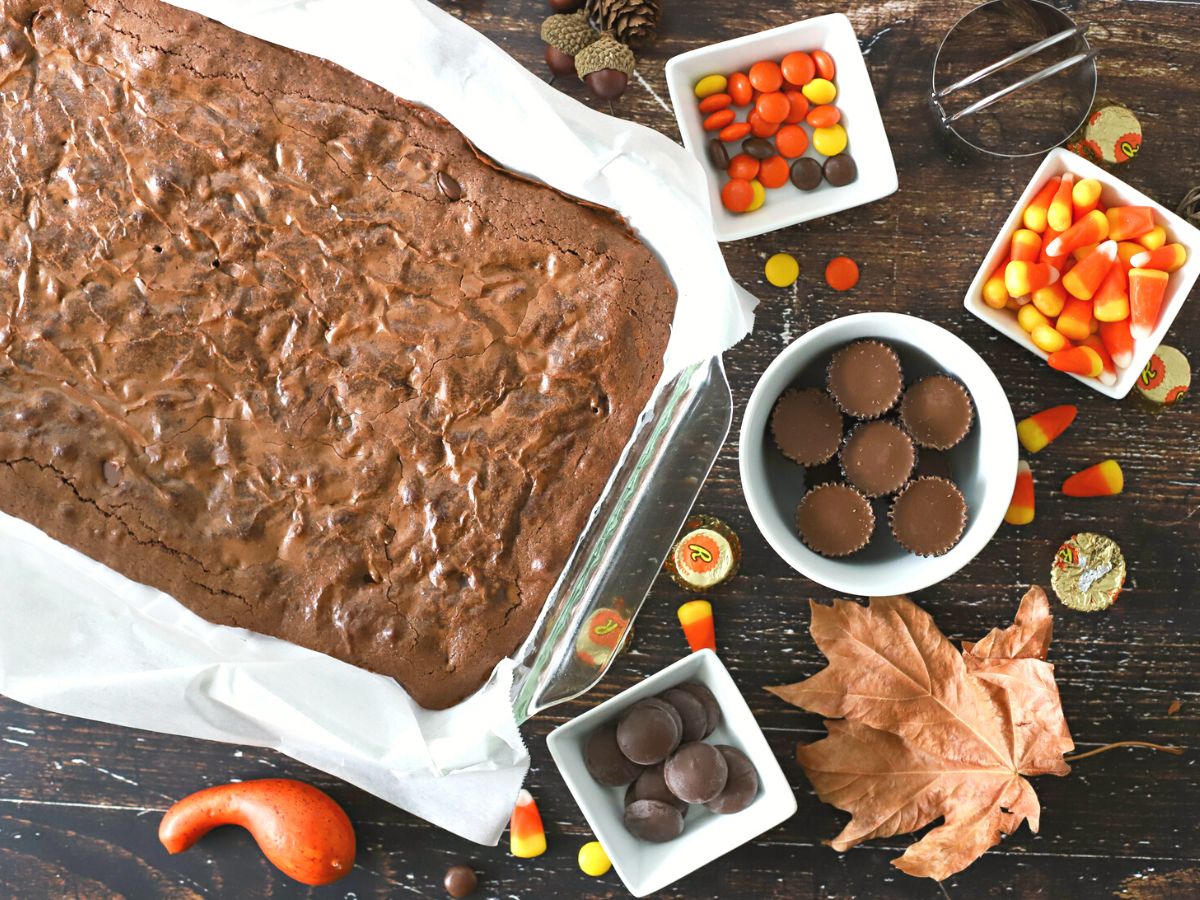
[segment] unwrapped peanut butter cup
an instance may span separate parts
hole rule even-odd
[[[859,489],[843,484],[825,484],[810,490],[801,500],[796,513],[796,525],[801,540],[813,551],[827,557],[842,557],[858,551],[868,543],[875,528],[875,517],[869,500]]]
[[[771,418],[771,429],[776,445],[786,457],[804,466],[813,466],[829,461],[836,453],[843,436],[843,418],[835,402],[826,391],[818,389],[795,389],[784,392],[776,402]]]
[[[935,374],[921,379],[906,390],[900,404],[901,421],[920,446],[940,450],[947,450],[960,443],[970,430],[974,415],[972,402],[966,389],[959,381],[947,375]]]
[[[899,490],[911,478],[916,462],[916,449],[911,437],[897,422],[890,420],[874,420],[857,424],[847,436],[839,457],[842,471],[846,479],[870,498],[882,497]]]
[[[957,544],[965,528],[967,517],[967,504],[960,490],[949,480],[938,477],[921,477],[910,482],[895,498],[888,513],[892,530],[897,541],[913,554],[926,557],[943,555]]]
[[[839,349],[833,356],[827,371],[827,387],[842,411],[857,418],[870,419],[878,418],[891,410],[899,399],[903,388],[903,375],[899,358],[890,346],[875,340],[861,340]]]

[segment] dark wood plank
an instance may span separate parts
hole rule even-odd
[[[714,593],[722,655],[753,708],[801,799],[794,819],[664,892],[667,897],[1195,896],[1200,890],[1198,782],[1200,608],[1194,601],[1200,516],[1200,409],[1194,397],[1169,413],[1154,414],[1130,399],[1116,404],[1052,372],[961,310],[962,291],[1038,160],[948,162],[933,143],[923,100],[931,53],[940,36],[969,3],[857,2],[804,4],[803,15],[848,10],[865,50],[899,169],[901,191],[881,203],[724,248],[733,275],[762,298],[755,333],[726,356],[739,416],[761,370],[791,339],[810,327],[846,313],[885,309],[910,312],[947,326],[967,339],[1001,375],[1018,416],[1056,402],[1077,402],[1081,416],[1068,434],[1034,461],[1039,488],[1037,521],[1024,531],[1006,528],[962,573],[916,596],[951,637],[976,638],[1009,619],[1026,584],[1046,581],[1054,548],[1075,529],[1096,528],[1119,537],[1131,565],[1129,589],[1112,611],[1092,617],[1059,610],[1052,653],[1068,719],[1081,749],[1131,737],[1191,747],[1183,758],[1124,750],[1080,762],[1070,777],[1035,780],[1044,808],[1040,835],[1024,829],[943,886],[903,876],[888,864],[911,840],[904,836],[837,853],[822,845],[847,818],[817,801],[793,759],[794,745],[822,735],[820,720],[767,696],[762,687],[803,678],[823,665],[807,633],[807,600],[834,596],[788,570],[768,548],[746,512],[737,473],[737,426],[697,504],[739,529],[746,549],[742,575]],[[440,880],[448,864],[470,862],[491,897],[624,896],[615,874],[598,881],[582,876],[574,861],[588,829],[544,749],[551,728],[676,659],[686,650],[673,615],[681,596],[668,580],[660,578],[638,622],[635,646],[593,694],[538,717],[525,730],[534,760],[529,782],[546,820],[551,850],[529,862],[454,838],[359,791],[272,752],[188,740],[71,719],[0,699],[0,897],[443,896]],[[1200,175],[1196,162],[1200,12],[1182,3],[1083,1],[1066,4],[1078,18],[1095,23],[1103,93],[1134,105],[1146,128],[1146,146],[1122,177],[1172,207]],[[246,834],[226,828],[181,857],[169,858],[156,841],[157,820],[170,801],[204,785],[268,775],[305,778],[330,791],[349,811],[362,841],[359,864],[350,879],[316,892],[288,882],[265,863]],[[618,114],[677,137],[661,68],[668,56],[717,40],[785,23],[798,15],[792,3],[668,2],[662,39],[644,55]],[[539,0],[446,0],[441,4],[487,34],[536,72],[543,72],[537,26],[545,11]],[[1123,497],[1093,501],[1067,500],[1052,489],[1067,474],[1108,455],[1120,457],[1128,479]],[[795,253],[804,269],[795,290],[777,291],[762,280],[762,262],[777,249]],[[864,278],[855,291],[837,296],[822,284],[824,262],[844,252],[860,261]],[[1200,308],[1193,297],[1173,327],[1171,341],[1193,353]],[[590,104],[581,84],[561,87]]]

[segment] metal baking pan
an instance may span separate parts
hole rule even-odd
[[[720,356],[712,356],[659,383],[638,420],[637,426],[530,634],[515,656],[520,665],[513,687],[513,712],[518,724],[544,710],[587,692],[603,677],[624,640],[728,434],[732,419],[732,398]],[[607,639],[598,647],[588,637],[594,622],[601,622]]]

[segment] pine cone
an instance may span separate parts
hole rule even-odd
[[[585,8],[592,21],[604,32],[612,32],[618,41],[632,47],[641,46],[652,40],[657,28],[660,12],[660,0],[587,0]]]
[[[540,34],[542,41],[569,56],[575,56],[583,49],[596,41],[601,36],[590,26],[586,12],[581,9],[577,13],[550,15],[542,24]]]
[[[610,34],[605,34],[592,44],[580,51],[575,57],[577,74],[581,80],[585,80],[592,73],[606,69],[618,70],[628,76],[632,74],[636,61],[633,52],[625,45],[619,42]]]

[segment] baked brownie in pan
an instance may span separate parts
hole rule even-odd
[[[676,296],[660,264],[618,217],[494,167],[437,113],[410,104],[330,63],[283,49],[152,0],[0,0],[0,254],[0,508],[135,580],[161,588],[210,621],[273,635],[395,678],[425,707],[444,708],[467,696],[527,636],[658,379]]]

